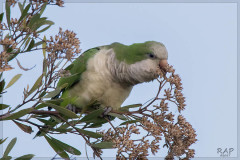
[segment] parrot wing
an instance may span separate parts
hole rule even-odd
[[[64,69],[70,71],[71,75],[66,77],[61,77],[57,85],[57,87],[65,86],[65,87],[63,88],[68,89],[72,87],[79,82],[81,78],[81,74],[87,69],[87,64],[88,60],[96,54],[100,49],[101,48],[97,47],[88,50],[81,54],[77,59],[73,61],[71,65]],[[65,84],[66,84],[67,84],[66,87]]]

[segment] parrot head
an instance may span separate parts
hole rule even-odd
[[[123,83],[129,84],[130,85],[134,85],[139,83],[152,81],[158,77],[157,70],[159,68],[164,69],[167,65],[168,53],[165,46],[162,43],[154,41],[146,41],[148,42],[141,43],[137,43],[127,46],[120,43],[114,43],[108,46],[108,49],[112,49],[114,52],[113,57],[109,63],[108,67],[111,73],[114,75],[115,79]]]

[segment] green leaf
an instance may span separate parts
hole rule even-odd
[[[101,143],[91,144],[92,147],[99,149],[109,149],[113,148],[114,143],[110,142],[99,142]]]
[[[47,30],[52,26],[50,25],[48,25],[48,26],[38,31],[37,32],[37,33],[41,33]]]
[[[130,107],[131,108],[134,108],[142,106],[142,104],[131,104],[133,105],[128,105],[120,108],[119,110],[122,111],[128,111]]]
[[[54,142],[65,151],[74,155],[81,155],[81,152],[75,148],[71,146],[56,139],[52,137],[51,138],[53,142]]]
[[[6,89],[12,86],[22,75],[23,74],[18,74],[16,75],[12,78],[8,84],[5,89]]]
[[[43,18],[39,18],[38,21],[33,24],[32,29],[32,30],[36,30],[46,24],[46,21],[47,17],[41,17]]]
[[[35,156],[32,154],[26,154],[28,155],[24,155],[15,159],[16,160],[30,160]]]
[[[25,38],[23,43],[25,43],[25,46],[23,50],[25,50],[25,49],[28,45],[30,41],[31,38],[27,35],[26,38]]]
[[[56,99],[53,99],[45,101],[46,102],[38,105],[35,109],[40,109],[48,106],[46,103],[51,103],[57,105],[59,105],[63,100],[60,98]]]
[[[100,138],[104,136],[101,134],[90,131],[85,130],[81,129],[78,129],[79,132],[84,134],[85,135],[86,135],[93,138]]]
[[[54,25],[55,23],[53,21],[47,20],[43,22],[45,23],[43,24],[48,25]]]
[[[57,125],[58,123],[51,118],[49,120],[38,118],[37,118],[40,122],[45,123],[43,124],[49,126],[53,127]],[[52,115],[52,117],[53,117],[53,116]]]
[[[31,19],[28,26],[32,29],[32,27],[40,18],[40,14],[35,14]]]
[[[5,80],[2,80],[0,83],[0,94],[3,90],[5,85]],[[1,78],[0,77],[0,79],[1,79]]]
[[[126,121],[120,124],[121,125],[130,124],[135,123],[140,121],[138,120],[128,120],[130,121]]]
[[[38,90],[38,87],[40,87],[42,83],[42,79],[43,75],[40,75],[39,77],[34,84],[28,93],[28,95],[32,94],[37,88]]]
[[[7,138],[3,139],[0,139],[0,144],[4,143],[7,139]]]
[[[31,134],[33,131],[31,127],[18,122],[14,120],[12,121],[22,130],[27,133]]]
[[[24,109],[15,113],[12,114],[5,118],[2,119],[4,120],[10,120],[17,119],[31,112],[32,110],[33,112],[33,108],[26,108],[28,109]]]
[[[5,7],[6,13],[6,17],[8,25],[9,29],[10,27],[10,7],[8,3],[7,2],[6,0]]]
[[[61,88],[59,88],[57,87],[54,91],[50,92],[46,95],[42,98],[51,98],[56,96],[61,92]]]
[[[34,47],[36,47],[43,44],[43,41],[40,41],[36,43],[35,42]]]
[[[48,26],[36,32],[38,33],[42,32],[46,30],[55,23],[49,20],[45,20],[48,18],[44,17],[42,18],[41,18],[37,21],[39,22],[37,22],[32,26],[32,30],[37,30],[41,27],[45,25],[46,25]]]
[[[23,6],[19,1],[18,4],[19,8],[22,14],[23,11]]]
[[[58,143],[55,142],[57,141],[54,141],[50,138],[48,136],[44,135],[45,138],[50,145],[58,155],[59,155],[63,158],[65,158],[69,159],[69,158],[68,154],[64,151],[64,149],[60,147]]]
[[[19,22],[26,16],[31,5],[30,2],[25,8],[22,13],[20,19],[19,17]]]
[[[1,23],[3,19],[4,13],[1,13],[0,16],[0,23]]]
[[[42,6],[42,7],[39,14],[42,15],[47,5],[47,2],[45,2]]]
[[[65,133],[70,132],[74,129],[68,128],[70,129],[64,129],[56,128],[58,129],[53,129],[51,130],[56,131],[62,133],[63,133],[67,134]]]
[[[43,91],[39,96],[39,97],[43,97],[46,93],[46,91]]]
[[[14,146],[16,142],[17,138],[13,138],[15,139],[12,139],[10,143],[8,145],[3,155],[3,157],[7,157],[10,152]]]
[[[86,122],[90,120],[94,119],[101,115],[103,113],[103,109],[100,108],[100,109],[94,111],[83,117],[80,121],[82,122]]]
[[[26,51],[29,51],[33,48],[35,43],[34,39],[32,39]]]
[[[127,120],[127,118],[123,115],[118,114],[114,113],[108,113],[108,115],[119,118],[121,120]]]
[[[1,110],[5,109],[9,107],[9,105],[4,104],[0,104],[0,110]]]
[[[55,109],[64,115],[71,118],[79,118],[75,113],[67,109],[57,105],[49,103],[44,103],[51,107]]]
[[[0,159],[1,160],[11,160],[13,158],[11,156],[7,156]]]
[[[27,0],[24,0],[23,5],[23,9],[25,7],[26,1]]]
[[[64,69],[67,70],[71,70],[74,66],[73,62],[72,64],[71,64],[66,68]]]
[[[43,41],[42,47],[43,49],[42,48],[43,52],[44,59],[46,59],[46,36],[44,36]]]

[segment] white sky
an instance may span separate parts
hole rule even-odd
[[[169,56],[169,62],[176,70],[180,75],[182,79],[187,106],[183,114],[196,130],[198,135],[198,142],[192,146],[196,151],[196,157],[220,157],[217,153],[217,148],[235,148],[230,156],[237,156],[237,5],[233,3],[88,3],[67,3],[64,8],[60,8],[52,6],[46,9],[45,15],[56,24],[47,32],[53,35],[57,33],[59,25],[64,29],[74,30],[81,41],[81,47],[83,51],[89,48],[114,42],[120,42],[125,44],[129,44],[151,40],[159,41],[165,44],[168,50]],[[17,57],[25,67],[31,67],[37,65],[33,70],[26,72],[20,70],[17,66],[15,60],[11,63],[17,69],[7,72],[4,76],[8,82],[15,75],[19,73],[23,73],[22,78],[12,87],[8,91],[4,97],[3,102],[14,106],[21,102],[22,98],[21,93],[27,82],[31,86],[40,74],[41,66],[42,53],[41,52]],[[24,133],[11,122],[4,122],[4,128],[3,137],[19,137],[16,145],[11,153],[15,156],[32,153],[39,157],[51,157],[56,154],[47,143],[44,138],[37,138],[32,140],[34,134],[30,135]],[[156,94],[157,86],[157,82],[140,84],[134,88],[130,96],[123,104],[144,103]],[[55,136],[61,140],[76,147],[80,147],[84,157],[83,142],[80,137],[74,136],[66,135],[61,137]],[[109,150],[103,155],[107,157],[114,156],[114,152]],[[160,154],[164,156],[164,149]]]

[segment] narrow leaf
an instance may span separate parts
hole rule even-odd
[[[48,107],[48,105],[46,103],[48,103],[56,104],[56,105],[60,104],[63,100],[59,98],[57,99],[52,99],[44,102],[47,102],[45,103],[44,103],[39,104],[35,109],[38,109],[36,110],[46,107]],[[40,95],[40,97],[41,97],[41,96]]]
[[[4,120],[10,120],[17,119],[29,113],[34,109],[32,108],[26,108],[28,109],[24,109],[22,110],[12,114],[5,118],[2,119]]]
[[[7,156],[0,159],[1,160],[11,160],[13,158],[11,156]]]
[[[25,8],[22,13],[20,19],[19,17],[19,22],[26,16],[31,5],[30,2]]]
[[[99,149],[109,149],[113,148],[114,143],[110,142],[99,142],[101,143],[91,144],[92,147]]]
[[[81,155],[81,152],[75,148],[71,146],[56,139],[52,137],[51,136],[52,141],[59,145],[60,147],[64,149],[64,151],[68,152],[74,155]]]
[[[43,52],[44,59],[46,59],[46,36],[44,36],[43,41],[42,47],[43,49],[42,48]]]
[[[120,108],[120,111],[128,111],[130,107],[131,108],[134,108],[142,106],[142,104],[131,104],[133,105],[128,105]]]
[[[45,96],[42,98],[50,98],[54,97],[60,93],[61,91],[61,89],[57,87],[54,91],[50,92]]]
[[[10,29],[10,7],[7,1],[6,0],[5,7],[6,13],[6,17],[9,29]]]
[[[3,19],[4,13],[1,13],[0,16],[0,23],[1,23]]]
[[[9,107],[9,105],[4,104],[0,104],[0,110],[1,110],[5,109]]]
[[[27,0],[24,0],[23,5],[23,9],[25,7],[26,1]]]
[[[96,110],[85,116],[79,121],[83,122],[87,122],[88,121],[96,118],[103,113],[103,109],[100,109]]]
[[[41,86],[42,82],[42,79],[43,75],[40,75],[39,77],[34,84],[28,93],[28,95],[32,94],[37,88]]]
[[[50,138],[48,136],[44,135],[45,138],[50,145],[58,155],[59,155],[63,158],[65,158],[69,159],[69,158],[68,154],[64,151],[64,149],[60,147],[57,143]]]
[[[85,135],[86,135],[93,138],[100,138],[104,136],[101,134],[90,131],[85,130],[81,129],[78,129],[79,132],[84,134]]]
[[[28,26],[31,28],[32,28],[32,27],[40,18],[40,14],[35,14],[31,19]]]
[[[23,50],[25,50],[29,43],[31,39],[30,37],[26,37],[24,41],[26,42],[25,43],[25,45]],[[27,41],[25,41],[25,40],[26,40]]]
[[[64,115],[71,118],[79,118],[75,113],[67,109],[57,105],[50,103],[44,103],[51,107],[55,109]]]
[[[6,89],[12,86],[22,75],[23,74],[18,74],[16,75],[12,78],[8,84],[5,89]]]
[[[130,121],[126,121],[120,124],[121,125],[130,124],[135,123],[140,121],[138,120],[128,120]]]
[[[10,143],[8,145],[3,155],[3,157],[7,157],[10,152],[14,146],[16,142],[17,138],[13,138],[15,139],[12,139]]]
[[[31,127],[18,122],[14,120],[12,121],[21,129],[25,132],[31,134],[33,131]]]
[[[50,25],[48,25],[48,26],[38,31],[37,32],[37,33],[41,33],[47,30],[52,26]]]
[[[43,44],[43,41],[40,41],[36,43],[35,42],[34,47],[36,47]]]
[[[30,160],[35,156],[32,154],[26,154],[28,155],[24,155],[15,159],[16,160]]]
[[[34,39],[32,39],[26,51],[29,51],[33,48],[35,43]]]
[[[6,137],[5,139],[1,139],[0,142],[0,144],[4,143],[7,139]]]
[[[0,83],[0,94],[3,90],[5,85],[5,80],[2,80]],[[1,78],[0,77],[0,79],[1,79]]]
[[[18,4],[19,8],[22,14],[23,11],[23,6],[19,1]]]
[[[123,115],[118,114],[114,113],[108,113],[108,115],[119,118],[121,120],[127,120],[127,118]]]
[[[42,7],[39,14],[42,15],[47,5],[47,2],[45,2],[42,6]]]

